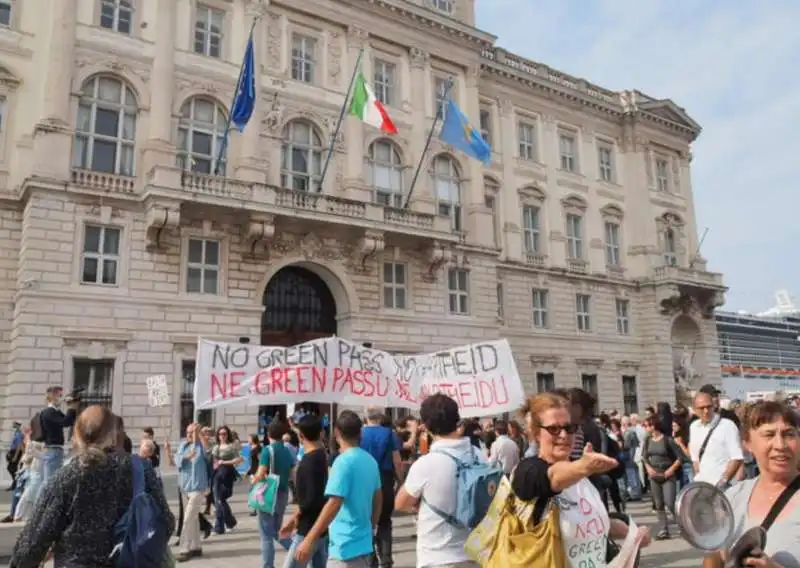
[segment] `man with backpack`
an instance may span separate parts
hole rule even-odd
[[[416,555],[418,568],[440,566],[451,568],[464,568],[476,566],[465,553],[464,546],[472,528],[478,524],[485,514],[503,475],[503,470],[489,465],[479,449],[472,444],[469,438],[461,437],[458,429],[460,418],[457,402],[444,394],[434,394],[423,400],[420,411],[421,418],[434,440],[430,452],[413,463],[396,498],[395,505],[397,509],[409,512],[418,510]]]

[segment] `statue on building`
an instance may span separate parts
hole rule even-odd
[[[674,369],[674,375],[677,386],[678,385],[685,388],[691,388],[695,380],[700,377],[700,373],[697,372],[693,365],[694,355],[690,350],[688,346],[684,345],[682,354],[677,364]]]

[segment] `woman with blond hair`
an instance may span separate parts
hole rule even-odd
[[[35,567],[42,563],[51,547],[55,566],[110,568],[116,565],[116,559],[111,557],[115,544],[114,534],[116,524],[129,507],[133,497],[133,464],[131,455],[116,450],[125,436],[116,428],[120,421],[104,406],[94,405],[84,410],[76,420],[73,432],[73,456],[48,481],[43,487],[28,522],[22,530],[15,545],[10,566],[17,568]],[[162,512],[169,535],[174,531],[174,520],[152,467],[144,463],[145,491],[153,496]]]
[[[576,568],[592,565],[598,568],[606,566],[606,542],[608,538],[625,539],[629,526],[620,520],[610,518],[599,491],[588,479],[592,476],[606,473],[619,465],[615,459],[595,451],[591,443],[586,444],[582,456],[572,462],[570,458],[578,426],[570,420],[570,402],[555,393],[543,393],[529,398],[523,409],[527,425],[539,448],[538,455],[522,460],[513,475],[512,488],[518,498],[525,501],[535,500],[533,522],[538,523],[543,517],[548,505],[552,502],[559,510],[559,520],[562,543],[569,566]],[[640,528],[643,546],[648,546],[650,539],[647,528]],[[587,526],[594,526],[596,531],[579,530]]]

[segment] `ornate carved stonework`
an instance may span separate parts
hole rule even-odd
[[[329,144],[331,138],[333,138],[334,133],[339,117],[325,116],[321,118],[322,125],[329,134]],[[336,133],[336,138],[332,141],[335,151],[340,152],[346,152],[344,133],[345,129],[343,124],[338,133]]]
[[[357,47],[362,47],[369,38],[369,33],[366,29],[356,25],[352,25],[348,27],[348,39],[351,44]]]
[[[267,7],[265,0],[248,0],[246,7],[246,12],[248,16],[261,18],[265,15]]]
[[[553,355],[531,355],[529,359],[531,363],[534,367],[549,367],[554,368],[558,366],[561,360],[560,357]]]
[[[437,241],[434,241],[426,251],[426,260],[428,264],[428,271],[425,276],[428,281],[435,281],[437,278],[437,272],[443,265],[451,260],[452,254],[450,250]]]
[[[150,73],[149,68],[136,62],[126,61],[116,54],[112,53],[105,53],[79,52],[76,58],[76,67],[79,69],[101,65],[110,71],[121,74],[127,74],[138,77],[141,80],[146,83],[150,81]]]
[[[254,253],[259,243],[264,246],[264,250],[268,250],[267,245],[273,238],[275,234],[274,216],[266,214],[251,214],[249,221],[246,227],[247,231],[245,237],[246,242],[250,244],[251,253]]]
[[[359,239],[358,244],[354,252],[354,268],[363,272],[367,271],[369,268],[368,260],[381,252],[385,249],[385,241],[383,232],[372,231],[368,231]]]
[[[477,86],[481,76],[481,68],[480,64],[475,64],[469,66],[466,71],[466,85],[472,87]]]
[[[411,68],[421,69],[425,69],[429,61],[430,56],[427,52],[420,48],[416,47],[411,47],[409,51],[410,57],[410,64]]]
[[[586,371],[595,373],[600,370],[604,362],[602,359],[584,359],[580,358],[576,360],[576,365],[581,369]]]
[[[343,52],[342,47],[342,35],[338,32],[334,31],[330,33],[328,40],[328,62],[329,78],[331,85],[337,86],[341,84],[342,56]]]
[[[323,239],[315,233],[311,232],[304,235],[299,235],[288,233],[282,233],[271,241],[270,246],[271,250],[283,255],[299,252],[309,261],[317,259],[327,261],[341,261],[344,257],[338,242],[336,239]]]
[[[267,36],[267,65],[269,69],[276,70],[280,70],[281,60],[281,42],[282,34],[281,15],[273,12],[267,12],[266,16]]]
[[[157,202],[149,202],[146,207],[146,224],[147,244],[148,248],[157,249],[162,248],[162,237],[165,231],[177,231],[180,224],[180,209],[178,204]]]
[[[635,91],[630,90],[626,90],[619,93],[620,99],[620,103],[622,107],[625,114],[635,114],[638,110],[637,99],[637,95]]]
[[[178,92],[190,90],[200,94],[204,94],[216,98],[224,98],[229,93],[227,88],[223,91],[220,84],[212,80],[191,80],[184,78],[178,78],[176,81],[176,85]]]

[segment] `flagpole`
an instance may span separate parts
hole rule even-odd
[[[324,182],[334,151],[334,147],[344,119],[348,106],[348,102],[350,98],[355,80],[360,70],[360,66],[363,55],[364,49],[362,46],[358,54],[356,62],[341,110],[333,133],[329,144],[329,148],[325,163],[322,171],[318,187],[316,192],[323,192]]]
[[[436,127],[443,115],[444,107],[449,97],[450,92],[453,86],[454,82],[451,76],[444,92],[442,104],[437,108],[437,112],[433,122],[428,136],[420,157],[419,162],[415,171],[410,185],[409,192],[403,207],[405,210],[409,207],[412,195],[420,174],[424,161],[426,155],[432,142]]]
[[[229,107],[225,130],[222,142],[218,154],[214,170],[214,175],[218,176],[220,171],[220,167],[223,157],[226,157],[229,136],[231,125],[233,110],[236,100],[246,65],[246,57],[243,56],[242,62],[233,95],[232,101]],[[245,54],[246,56],[248,44],[252,41],[255,27],[260,17],[261,16],[255,16],[252,23],[248,37],[248,41],[245,46]]]

